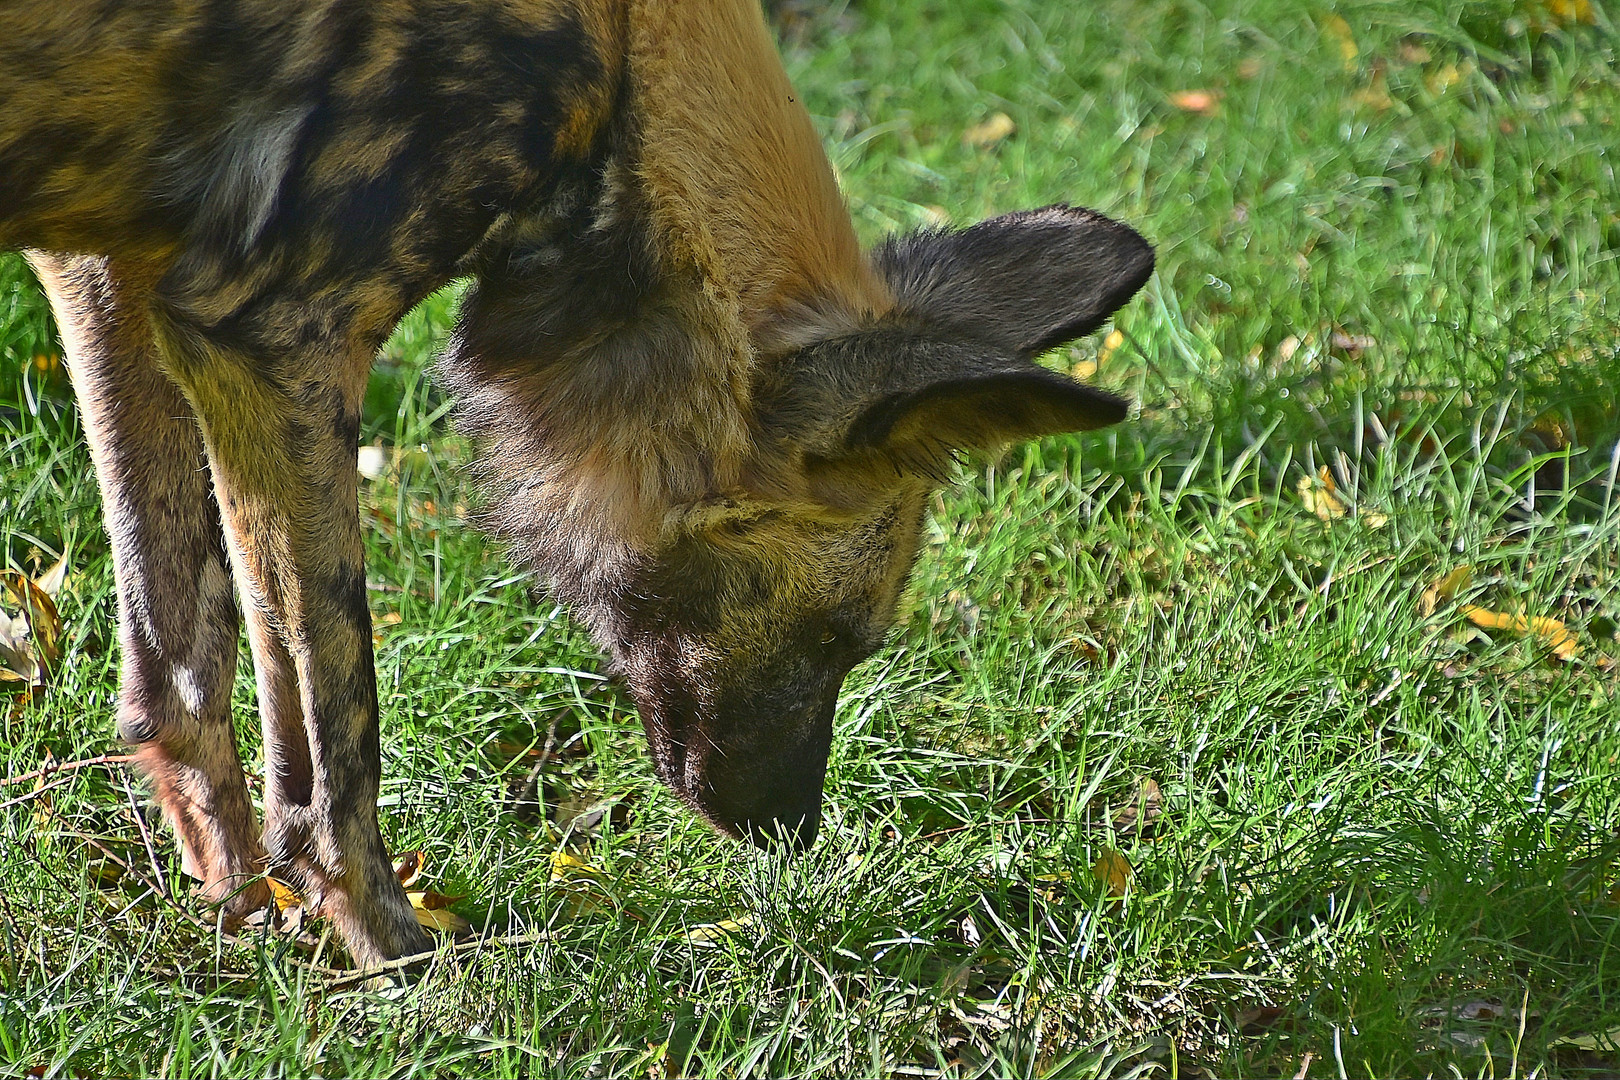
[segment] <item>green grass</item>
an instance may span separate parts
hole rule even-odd
[[[147,867],[121,773],[85,768],[40,798],[0,808],[0,1071],[76,1074],[1039,1075],[1296,1075],[1417,1075],[1613,1075],[1620,1053],[1589,1037],[1620,1030],[1620,709],[1615,702],[1620,566],[1620,229],[1614,176],[1620,100],[1612,6],[1592,5],[1593,24],[1556,28],[1524,3],[1349,0],[1330,6],[1111,0],[861,0],[798,23],[788,65],[824,132],[864,236],[1065,199],[1135,222],[1159,247],[1159,274],[1117,320],[1124,343],[1099,359],[1096,340],[1053,357],[1142,402],[1140,416],[1106,434],[1049,440],[973,466],[935,506],[908,616],[890,648],[850,677],[839,713],[823,842],[790,864],[715,839],[654,783],[632,712],[599,678],[590,643],[457,521],[473,494],[423,366],[455,303],[438,297],[389,346],[368,400],[367,436],[399,451],[400,471],[364,488],[380,630],[385,832],[395,849],[425,849],[434,885],[479,927],[548,937],[449,960],[399,996],[336,987],[280,945],[224,945],[132,879],[97,886],[89,837]],[[68,552],[65,663],[37,703],[0,701],[5,773],[114,751],[113,585],[90,470],[71,403],[37,299],[11,260],[0,266],[0,559],[34,573]],[[1460,604],[1564,620],[1580,649],[1565,663],[1535,638],[1473,627]],[[1325,520],[1304,505],[1298,487],[1327,468],[1346,514]],[[1163,791],[1162,815],[1144,827],[1115,826],[1150,777]],[[965,145],[962,132],[997,111],[1018,125],[998,147]],[[1112,848],[1134,868],[1122,899],[1091,868]],[[1430,583],[1464,565],[1473,575],[1456,598],[1425,602]],[[588,858],[596,877],[553,879],[553,850]],[[621,808],[566,835],[558,823],[594,801]],[[1171,93],[1218,92],[1213,116],[1176,108]],[[185,895],[172,845],[159,830],[157,856],[172,890]],[[237,709],[244,733],[256,727],[245,658]],[[742,927],[703,943],[690,928],[730,918]],[[555,751],[526,791],[538,748]]]

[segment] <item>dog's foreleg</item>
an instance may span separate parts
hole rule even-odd
[[[180,391],[161,371],[139,275],[128,275],[105,259],[29,255],[49,295],[66,345],[67,360],[101,488],[113,552],[119,604],[122,663],[119,713],[121,734],[138,748],[138,759],[181,843],[184,870],[202,880],[204,894],[236,916],[263,906],[269,899],[256,817],[244,784],[230,717],[231,690],[236,667],[239,621],[220,523],[197,422]]]
[[[316,347],[309,358],[268,360],[219,347],[168,324],[169,360],[202,424],[229,547],[244,605],[259,681],[267,766],[265,844],[273,871],[295,883],[337,926],[355,961],[365,966],[430,947],[388,859],[378,826],[376,805],[380,776],[378,709],[357,500],[356,463],[360,405],[371,357]]]

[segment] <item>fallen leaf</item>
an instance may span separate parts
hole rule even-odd
[[[1359,51],[1351,27],[1343,17],[1336,14],[1330,14],[1323,21],[1323,34],[1336,45],[1345,70],[1353,70]]]
[[[1120,809],[1115,815],[1112,822],[1115,831],[1124,834],[1149,834],[1163,812],[1163,796],[1159,785],[1151,778],[1144,778],[1141,782],[1135,799]]]
[[[1376,339],[1368,335],[1358,334],[1353,334],[1340,330],[1334,330],[1329,337],[1331,348],[1346,353],[1353,357],[1376,346]]]
[[[587,861],[567,851],[555,851],[549,855],[552,865],[551,880],[555,882],[585,875],[595,875],[599,871]]]
[[[412,906],[420,910],[440,910],[448,907],[466,898],[466,894],[452,895],[442,894],[432,890],[408,890],[407,896]]]
[[[1323,465],[1316,476],[1302,477],[1297,485],[1297,490],[1306,510],[1325,522],[1345,517],[1349,509],[1336,495],[1336,485],[1329,468]]]
[[[1620,1050],[1620,1027],[1615,1027],[1603,1032],[1563,1037],[1549,1043],[1549,1049],[1569,1049],[1593,1052],[1612,1053]]]
[[[1546,16],[1545,22],[1554,27],[1570,23],[1589,24],[1595,23],[1595,15],[1590,0],[1541,0],[1539,5]]]
[[[710,947],[715,946],[728,937],[751,927],[754,922],[753,915],[744,914],[737,917],[694,926],[687,931],[685,938],[691,944]]]
[[[1426,618],[1434,612],[1442,601],[1451,602],[1457,594],[1468,587],[1472,580],[1472,566],[1466,565],[1453,569],[1430,584],[1419,597],[1419,614]]]
[[[38,586],[45,594],[53,599],[61,592],[66,580],[68,568],[68,557],[65,552],[37,581]]]
[[[1504,630],[1538,638],[1559,660],[1570,661],[1580,652],[1577,637],[1563,622],[1549,617],[1529,616],[1523,613],[1504,613],[1492,611],[1475,605],[1462,605],[1459,609],[1470,622],[1484,629]]]
[[[284,913],[302,906],[302,899],[292,887],[277,879],[272,877],[267,879],[278,911]]]
[[[1466,73],[1466,69],[1452,63],[1447,63],[1425,77],[1425,86],[1431,94],[1438,96],[1443,94],[1451,87],[1461,81]]]
[[[1093,873],[1104,886],[1110,895],[1116,898],[1123,898],[1130,890],[1134,871],[1128,859],[1116,849],[1104,847],[1091,868]]]
[[[1380,112],[1390,109],[1394,104],[1394,100],[1388,91],[1387,82],[1383,70],[1376,70],[1370,84],[1351,95],[1351,100],[1354,104]]]
[[[465,934],[472,932],[472,925],[467,919],[453,912],[442,909],[425,909],[413,906],[413,911],[419,924],[424,927],[444,933],[455,934]]]
[[[1430,51],[1420,42],[1409,39],[1401,43],[1399,54],[1402,61],[1411,64],[1421,64],[1429,62],[1432,58]]]
[[[1108,362],[1112,355],[1125,344],[1125,335],[1119,330],[1114,328],[1105,338],[1098,350],[1096,363],[1098,367]]]
[[[1213,116],[1219,111],[1220,95],[1218,91],[1206,89],[1192,89],[1172,92],[1168,96],[1168,101],[1175,107],[1183,111],[1206,116]]]
[[[964,144],[982,149],[990,149],[1016,133],[1017,125],[1005,112],[996,112],[981,122],[965,130],[962,137]]]
[[[419,880],[425,867],[425,854],[420,850],[411,850],[396,856],[393,862],[393,869],[402,886],[408,889]]]
[[[60,643],[62,623],[57,607],[49,594],[35,581],[19,571],[0,571],[0,679],[25,682],[36,687],[43,687],[61,657]]]

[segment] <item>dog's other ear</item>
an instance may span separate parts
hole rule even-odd
[[[760,423],[774,444],[802,463],[803,492],[827,507],[849,509],[869,503],[906,479],[944,482],[958,452],[992,451],[1013,441],[1102,427],[1125,418],[1127,402],[981,341],[940,340],[898,327],[869,331],[808,346],[775,372],[773,381],[759,387]],[[776,470],[764,469],[759,478],[764,485]]]
[[[920,324],[930,336],[988,342],[1022,356],[1032,356],[1093,331],[1147,281],[1155,264],[1152,248],[1131,228],[1089,210],[1060,205],[993,218],[959,231],[926,231],[888,241],[873,252],[874,262],[897,299],[897,314]]]
[[[1020,358],[986,357],[972,349],[921,341],[913,347],[930,356],[932,370],[926,382],[890,391],[869,402],[852,420],[844,432],[843,447],[850,452],[877,451],[906,458],[922,450],[934,455],[958,451],[990,451],[1008,443],[1066,432],[1089,430],[1116,423],[1126,417],[1126,401]]]

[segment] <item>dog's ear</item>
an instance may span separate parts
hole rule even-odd
[[[803,349],[777,371],[778,384],[760,386],[760,427],[781,451],[775,460],[799,462],[800,493],[834,509],[851,509],[871,502],[906,479],[944,482],[958,452],[992,451],[1012,441],[1101,427],[1124,419],[1128,405],[1121,399],[1044,368],[1030,360],[981,343],[932,339],[905,328],[875,330],[822,342]]]
[[[872,256],[897,300],[894,311],[871,329],[809,345],[768,371],[756,391],[759,425],[769,447],[753,477],[763,494],[781,477],[780,492],[808,495],[827,507],[846,510],[868,504],[907,478],[944,481],[958,452],[991,451],[1015,441],[1101,427],[1125,418],[1125,401],[1041,367],[1033,356],[1094,329],[1141,287],[1153,269],[1153,251],[1134,230],[1087,210],[1055,206],[1001,217],[957,232],[929,231],[888,242]]]
[[[929,371],[926,379],[881,393],[864,404],[843,431],[843,450],[850,453],[876,452],[903,457],[937,457],[957,451],[990,451],[1008,443],[1065,432],[1089,430],[1118,422],[1126,416],[1127,404],[1123,400],[1020,358],[985,357],[962,347],[921,341],[912,347],[927,356]]]
[[[896,298],[898,315],[919,325],[932,337],[987,342],[1024,357],[1032,356],[1095,330],[1146,282],[1154,266],[1153,250],[1135,230],[1089,210],[1061,205],[997,217],[959,231],[926,231],[888,241],[873,253],[874,262]]]

